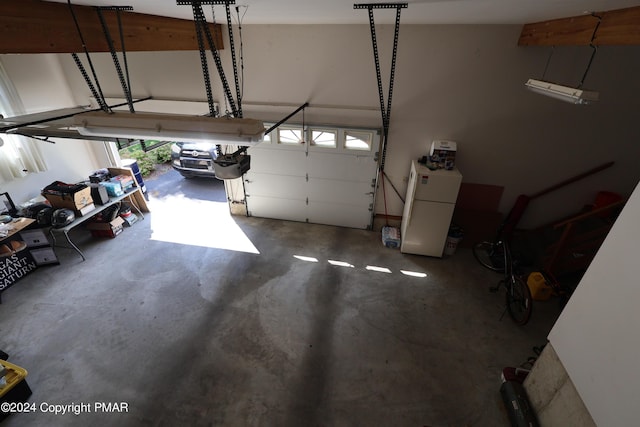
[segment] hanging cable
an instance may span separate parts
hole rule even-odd
[[[212,2],[211,7],[212,17],[212,21],[214,28],[214,39],[216,42],[220,39],[221,41],[222,37],[218,30],[218,25],[216,19],[214,7],[214,5]],[[225,95],[224,97],[225,111],[225,117],[229,117],[231,115],[229,107],[229,103],[228,99]],[[217,50],[217,45],[216,48]]]
[[[310,139],[307,143],[306,139],[307,140],[309,136],[308,134],[307,136],[305,124],[306,126],[305,117],[305,108],[303,108],[302,111],[302,132],[301,137],[302,139],[301,144],[305,144],[305,156],[308,157],[309,155],[310,144],[311,140]],[[308,181],[308,176],[307,179]]]
[[[390,69],[389,89],[387,101],[386,118],[386,129],[387,135],[385,135],[385,141],[388,137],[388,131],[390,124],[391,110],[393,91],[394,82],[395,74],[395,70],[397,55],[397,50],[399,33],[400,17],[401,9],[399,6],[396,10],[395,26],[394,31],[394,38],[392,54],[392,59]],[[386,149],[383,153],[382,165],[384,165],[384,156],[386,156]]]
[[[194,17],[194,21],[196,32],[196,37],[199,49],[199,53],[205,86],[206,93],[209,109],[209,113],[212,117],[215,113],[215,106],[212,91],[205,46],[202,31],[202,27],[207,25],[204,15],[201,7],[197,7],[196,4],[192,4],[192,9]]]
[[[128,85],[125,79],[110,32],[104,17],[103,10],[133,10],[133,8],[129,6],[125,6],[121,7],[96,7],[96,9],[103,31],[106,40],[111,54],[113,63],[116,69],[117,74],[131,113],[135,112],[133,105],[131,93]],[[126,58],[126,52],[123,44],[122,49],[124,58]],[[122,28],[120,27],[121,36],[122,34]]]
[[[131,112],[134,112],[132,99],[131,88],[130,77],[127,58],[126,54],[124,33],[121,18],[121,8],[116,8],[116,13],[119,31],[120,35],[120,39],[122,51],[126,77],[126,84],[129,90],[129,107]]]
[[[72,53],[72,56],[76,64],[84,78],[89,88],[102,110],[110,113],[111,111],[106,102],[94,67],[81,30],[74,10],[70,0],[68,0],[68,6],[75,24],[76,29],[78,34],[89,65],[95,81],[95,87],[76,53]]]
[[[384,171],[380,170],[382,184],[383,194],[383,200],[385,215],[385,226],[389,226],[388,218],[387,203],[386,197],[385,182],[385,178]]]
[[[384,178],[385,176],[389,184],[397,195],[400,200],[404,203],[405,203],[405,199],[394,185],[392,181],[389,178],[385,171],[382,171]]]
[[[552,46],[551,51],[548,56],[542,76],[542,80],[545,80],[545,78],[549,65],[555,49],[555,46]]]
[[[379,3],[377,4],[354,4],[354,9],[367,9],[368,12],[375,66],[383,128],[383,132],[382,151],[380,165],[380,169],[384,170],[387,149],[393,87],[397,54],[397,50],[401,8],[407,8],[407,3]],[[377,41],[374,18],[373,9],[391,9],[396,8],[396,15],[394,31],[394,40],[392,57],[388,98],[386,108],[385,105]]]
[[[247,12],[248,6],[245,6],[246,8],[241,18],[239,11],[240,7],[236,5],[236,11],[238,24],[238,28],[240,44],[240,50],[239,48],[240,56],[240,99],[242,99],[244,91],[244,70],[243,49],[242,24],[244,17]]]
[[[217,48],[214,42],[208,25],[204,17],[204,13],[202,9],[202,5],[203,1],[191,0],[178,0],[175,2],[179,5],[191,5],[194,13],[194,21],[199,21],[199,23],[196,27],[196,31],[203,30],[206,39],[208,43],[215,62],[218,73],[223,86],[225,96],[229,99],[232,112],[235,117],[239,117],[235,102],[228,83],[224,70],[220,56],[217,51]],[[206,4],[223,4],[228,5],[232,0],[215,0],[210,2],[208,0]],[[208,69],[203,69],[203,73],[208,73]]]
[[[385,218],[387,218],[387,206],[385,184],[385,179],[386,175],[384,169],[385,165],[390,123],[392,100],[399,32],[401,9],[409,7],[407,3],[378,3],[374,4],[354,4],[354,9],[367,9],[368,12],[377,81],[383,131],[382,129],[382,145],[380,162],[378,175],[382,181]],[[388,96],[386,108],[385,106],[383,86],[382,82],[378,49],[374,18],[373,9],[392,9],[396,9],[394,32],[393,50],[392,55]],[[400,199],[404,201],[402,197],[390,180],[389,182]]]
[[[597,47],[593,43],[598,29],[603,18],[595,14],[591,14],[598,19],[598,21],[593,31],[589,46],[592,48],[592,53],[589,60],[587,67],[583,75],[577,88],[580,89],[583,85],[587,75],[589,71],[597,51]]]
[[[240,118],[244,117],[243,116],[241,101],[241,97],[237,64],[236,53],[233,34],[233,28],[230,10],[230,1],[225,1],[225,9],[227,20],[229,40],[229,46],[231,54],[232,59],[232,63],[236,93],[237,107],[235,116]]]

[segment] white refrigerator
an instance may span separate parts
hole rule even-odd
[[[431,170],[416,161],[412,161],[401,227],[401,252],[438,257],[442,257],[458,193],[463,177],[457,169],[449,170],[440,169],[436,170]]]

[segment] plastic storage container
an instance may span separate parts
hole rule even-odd
[[[131,169],[137,182],[139,187],[140,187],[145,199],[149,200],[148,199],[147,189],[143,178],[137,162],[135,159],[122,159],[122,167],[126,167]]]
[[[443,253],[447,256],[450,256],[454,254],[460,242],[463,238],[464,232],[462,228],[454,224],[452,224],[449,229]]]
[[[5,368],[6,372],[4,377],[7,384],[0,388],[0,403],[11,402],[24,402],[31,396],[32,392],[26,381],[27,371],[23,368],[22,368],[4,360],[0,360],[0,364]],[[0,411],[0,422],[11,413]]]
[[[541,301],[545,301],[549,299],[552,295],[553,290],[547,283],[545,278],[543,274],[539,272],[533,272],[528,276],[527,283],[530,290],[533,300]]]
[[[385,246],[391,248],[396,248],[400,247],[401,240],[400,237],[400,230],[395,227],[386,226],[382,228],[382,241]]]
[[[447,236],[447,237],[443,254],[449,256],[454,255],[456,250],[459,243],[462,239],[461,237],[457,237]]]

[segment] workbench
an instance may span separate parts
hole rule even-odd
[[[102,205],[97,205],[95,209],[82,216],[77,217],[74,221],[64,227],[58,228],[51,228],[49,233],[52,239],[54,247],[57,243],[55,235],[63,234],[70,246],[81,256],[83,261],[86,260],[85,255],[71,239],[69,235],[69,232],[76,227],[87,221],[108,208],[126,199],[135,210],[141,216],[141,220],[145,218],[138,204],[139,199],[134,196],[142,194],[140,187],[133,187],[120,196],[111,197],[107,203]]]

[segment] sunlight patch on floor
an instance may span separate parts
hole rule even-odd
[[[294,258],[296,258],[303,261],[309,262],[313,262],[317,263],[319,259],[312,257],[298,255],[294,255]]]
[[[390,268],[382,266],[370,265],[366,265],[364,268],[365,270],[373,272],[389,274],[393,274],[393,272]],[[329,259],[328,258],[327,262],[332,265],[340,267],[354,268],[354,269],[362,267],[357,267],[349,262],[337,260]],[[423,272],[407,270],[399,270],[403,275],[412,277],[421,278],[425,278],[429,275]],[[319,259],[315,257],[298,255],[293,255],[294,258],[301,261],[317,263],[319,262]]]
[[[389,268],[376,266],[368,265],[367,267],[366,265],[366,270],[379,272],[388,273],[392,273],[392,272]]]
[[[328,260],[329,264],[336,266],[345,267],[354,268],[354,265],[344,261],[334,260]]]
[[[155,198],[150,203],[151,217],[151,240],[188,245],[259,254],[260,253],[247,236],[236,223],[230,213],[226,202],[214,202],[187,198],[180,193],[159,198]]]
[[[419,278],[427,277],[427,275],[426,273],[411,271],[404,270],[400,270],[402,274],[413,277],[421,277]]]

